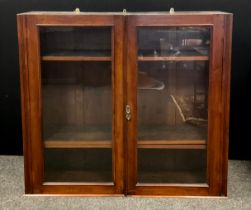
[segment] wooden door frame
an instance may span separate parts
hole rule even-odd
[[[124,45],[123,41],[124,33],[124,20],[123,16],[113,15],[78,15],[69,13],[68,15],[60,14],[46,16],[38,14],[34,15],[30,14],[21,14],[17,16],[18,26],[18,34],[20,49],[20,66],[21,86],[22,108],[23,130],[23,139],[25,174],[25,191],[28,195],[29,193],[38,194],[74,194],[93,195],[97,194],[101,195],[124,194],[124,161],[123,132],[123,97],[120,96],[123,95],[123,49]],[[100,183],[93,185],[75,183],[54,183],[44,184],[43,180],[44,174],[44,164],[43,151],[44,147],[42,139],[42,106],[41,83],[41,64],[40,53],[39,26],[82,26],[101,27],[108,26],[112,28],[112,57],[113,63],[112,68],[113,88],[112,86],[113,98],[113,148],[112,152],[113,156],[113,174],[114,184],[108,185]]]
[[[139,15],[131,15],[127,17],[127,71],[127,102],[131,107],[132,119],[127,124],[127,135],[126,139],[127,145],[127,168],[126,187],[128,195],[155,195],[159,196],[168,195],[186,196],[199,195],[206,195],[215,196],[226,195],[227,189],[226,185],[227,175],[227,158],[228,150],[225,148],[228,144],[228,137],[226,134],[228,130],[229,94],[229,90],[230,70],[230,58],[229,47],[231,47],[231,34],[231,27],[232,15],[220,14],[208,14],[204,15],[198,14],[190,15],[182,14],[180,15]],[[148,184],[141,185],[137,184],[137,33],[136,28],[141,26],[145,27],[170,26],[208,26],[212,28],[211,37],[211,48],[209,74],[209,89],[208,102],[209,100],[208,111],[209,115],[207,161],[207,169],[208,183],[202,184],[188,185]],[[224,61],[224,53],[226,57]],[[223,65],[224,62],[227,64]]]

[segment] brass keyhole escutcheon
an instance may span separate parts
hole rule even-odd
[[[131,109],[129,105],[126,105],[125,112],[125,116],[128,122],[129,121],[131,120]]]

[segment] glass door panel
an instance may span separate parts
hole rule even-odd
[[[50,59],[49,55],[50,56],[75,56],[98,57],[102,57],[111,58],[111,27],[43,27],[40,29],[41,47],[42,59]]]
[[[112,171],[112,141],[113,137],[112,132],[112,100],[112,72],[111,43],[112,31],[110,27],[41,27],[40,32],[41,57],[42,63],[41,67],[42,87],[42,108],[44,152],[44,181],[49,182],[113,182]]]
[[[143,183],[206,183],[207,162],[206,158],[207,154],[208,106],[209,63],[210,45],[210,28],[206,27],[138,27],[138,60],[137,87],[138,139],[137,143],[138,151],[138,182]]]
[[[100,148],[61,148],[59,149],[55,148],[45,149],[45,181],[50,182],[112,182],[112,154],[110,149]]]
[[[206,150],[175,149],[166,149],[162,148],[158,149],[151,148],[149,149],[139,149],[138,153],[138,171],[139,169],[138,182],[141,183],[183,183],[181,184],[190,183],[205,183],[206,177]]]

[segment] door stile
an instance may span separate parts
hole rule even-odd
[[[137,124],[137,76],[136,72],[137,68],[137,37],[135,21],[136,17],[130,15],[127,19],[127,67],[126,71],[127,79],[127,100],[126,105],[128,105],[130,109],[131,119],[127,120],[127,178],[127,193],[130,194],[133,192],[137,182]]]

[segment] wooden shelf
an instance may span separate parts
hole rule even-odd
[[[209,60],[208,51],[207,53],[207,48],[198,48],[191,49],[193,48],[189,49],[181,49],[177,51],[173,50],[155,50],[154,52],[151,50],[139,50],[138,53],[138,61],[205,61]]]
[[[112,148],[112,141],[110,140],[73,140],[45,140],[44,144],[45,148]]]
[[[97,57],[91,56],[58,56],[49,55],[45,56],[42,56],[42,60],[45,61],[111,61],[112,59],[111,57],[107,56],[95,56]]]
[[[41,58],[44,61],[110,61],[112,60],[111,53],[109,50],[92,50],[88,51],[86,50],[84,51],[57,51],[44,54]]]
[[[206,141],[207,140],[140,140],[138,141],[138,145],[137,147],[141,149],[206,149],[207,144]]]
[[[183,124],[185,125],[174,127],[175,126],[159,125],[152,125],[140,127],[139,132],[138,148],[153,149],[206,149],[207,143],[205,134],[206,130],[205,128],[201,129],[191,125]],[[54,125],[44,131],[44,144],[45,148],[112,148],[112,142],[111,129],[108,125],[98,126],[86,126],[66,125],[62,126]]]
[[[139,137],[138,144],[138,148],[153,149],[206,149],[207,143],[206,138],[207,140],[207,127],[201,127],[192,125],[185,123],[179,125],[173,126],[164,124],[160,125],[150,125],[140,126],[138,133]]]
[[[112,140],[111,142],[112,137],[111,132],[113,131],[109,125],[98,125],[94,126],[80,125],[73,125],[67,124],[69,125],[52,125],[44,130],[44,146],[47,148],[112,148]]]
[[[180,140],[139,140],[138,143],[138,148],[143,149],[206,149],[206,145],[207,145],[205,140],[192,140],[188,141]],[[112,141],[106,140],[75,140],[77,141],[69,140],[46,140],[44,143],[45,148],[112,148]]]
[[[205,61],[209,60],[209,56],[139,56],[138,59],[138,61]]]

